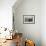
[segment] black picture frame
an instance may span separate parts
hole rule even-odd
[[[35,15],[23,15],[23,24],[35,24]]]

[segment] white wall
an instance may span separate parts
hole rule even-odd
[[[42,3],[41,8],[42,6],[41,11],[41,34],[42,42],[42,46],[46,46],[46,0],[42,0],[41,5]]]
[[[32,1],[31,0],[27,0],[25,1],[23,0],[21,3],[15,3],[15,5],[13,6],[13,11],[15,16],[15,26],[18,31],[23,33],[26,38],[27,37],[28,38],[34,39],[36,41],[37,46],[46,46],[46,0],[41,0],[41,3],[40,0],[32,0]],[[23,15],[26,15],[27,14],[28,15],[34,14],[35,15],[35,18],[36,20],[35,20],[35,24],[23,24]],[[42,44],[42,45],[39,45],[39,44]],[[28,1],[30,1],[29,3]],[[42,4],[40,5],[40,4]],[[29,34],[27,35],[27,34]],[[24,2],[23,2],[24,1]],[[27,1],[27,2],[26,1]],[[25,2],[26,2],[26,3]],[[34,4],[35,3],[35,4]],[[32,8],[33,8],[33,9]],[[30,37],[31,36],[31,37]]]
[[[0,27],[6,27],[10,29],[12,28],[12,8],[13,4],[17,1],[15,0],[0,0]]]
[[[15,4],[13,7],[14,16],[15,22],[15,26],[18,31],[18,32],[22,32],[23,33],[25,38],[28,37],[26,38],[31,39],[35,41],[36,45],[37,46],[41,46],[41,0],[23,0],[23,2],[22,2],[18,5],[16,6]],[[23,15],[35,15],[35,24],[23,24]]]

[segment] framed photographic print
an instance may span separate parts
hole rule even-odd
[[[23,15],[23,24],[35,24],[35,15]]]

